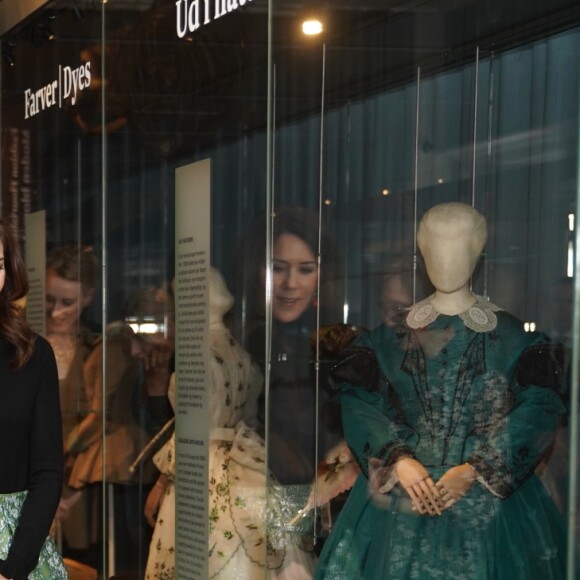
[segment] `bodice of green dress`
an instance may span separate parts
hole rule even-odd
[[[549,344],[546,335],[525,332],[521,321],[504,312],[496,312],[497,324],[490,331],[474,331],[458,316],[438,315],[434,321],[422,328],[410,328],[402,316],[396,327],[381,326],[363,339],[360,343],[373,349],[386,380],[379,392],[369,392],[360,386],[343,385],[341,398],[346,437],[364,467],[371,456],[388,462],[389,456],[406,451],[412,453],[436,478],[453,466],[468,462],[475,466],[489,491],[501,497],[507,496],[531,473],[552,439],[559,417],[564,411],[561,397],[553,385],[535,384],[519,385],[516,379],[516,367],[523,352],[534,345]]]

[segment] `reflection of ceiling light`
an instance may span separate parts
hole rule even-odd
[[[302,30],[305,35],[317,35],[323,32],[323,26],[321,20],[311,19],[309,20],[305,20],[302,24]]]
[[[5,62],[12,68],[15,64],[15,59],[12,53],[10,48],[2,46],[2,56]]]
[[[390,192],[389,189],[386,188],[382,190],[382,195],[385,196],[389,195]]]
[[[330,206],[332,203],[333,202],[329,199],[326,199],[324,202],[325,205]]]
[[[442,178],[438,178],[437,181],[438,184],[442,184],[444,183],[444,179]]]
[[[147,317],[142,319],[135,317],[127,317],[125,320],[126,324],[133,330],[135,334],[157,334],[161,333],[164,334],[167,326],[162,322],[156,321]]]
[[[49,41],[53,40],[55,36],[54,33],[48,25],[44,25],[42,28],[42,31],[46,39]]]

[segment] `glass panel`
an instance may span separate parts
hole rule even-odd
[[[26,242],[27,258],[37,265],[46,262],[46,272],[29,267],[31,285],[27,318],[48,339],[56,356],[59,380],[65,455],[65,482],[54,528],[57,544],[71,565],[94,573],[101,568],[102,540],[101,488],[78,473],[82,456],[100,449],[101,416],[92,413],[95,384],[82,368],[91,361],[97,367],[94,351],[102,333],[101,250],[101,134],[84,131],[83,117],[98,106],[98,64],[88,50],[100,44],[101,24],[100,7],[86,12],[58,2],[52,2],[2,38],[2,212]]]
[[[49,2],[2,37],[2,213],[26,244],[31,285],[26,314],[55,350],[60,381],[67,468],[55,534],[70,568],[109,577],[268,577],[309,578],[317,565],[320,578],[475,576],[485,568],[512,578],[577,576],[578,520],[578,320],[580,290],[575,273],[577,259],[579,48],[576,8],[571,0],[513,6],[499,0],[461,5],[443,0],[416,3],[335,1],[332,6],[256,0],[100,2]],[[457,229],[457,212],[473,206],[485,217],[489,238],[480,258],[475,221],[456,235],[462,240],[452,274],[474,267],[460,312],[445,298],[443,268],[455,243],[437,253],[439,240]],[[432,518],[414,498],[431,476],[443,515]],[[450,223],[416,231],[429,208],[453,201]],[[304,35],[302,20],[320,18],[322,34]],[[440,495],[458,493],[453,505]]]
[[[257,463],[264,447],[257,428],[257,402],[264,379],[232,336],[247,332],[244,315],[264,295],[243,294],[244,267],[259,269],[259,257],[244,253],[246,237],[264,223],[266,175],[267,33],[265,7],[249,3],[215,13],[219,3],[165,2],[133,3],[118,11],[112,1],[107,6],[107,40],[105,49],[107,169],[106,213],[108,350],[107,358],[111,429],[106,448],[111,468],[107,482],[114,499],[116,573],[145,577],[219,577],[245,566],[260,573],[266,547],[258,544],[263,531],[264,463]],[[168,427],[140,461],[133,480],[126,481],[127,468],[143,445],[161,432]],[[168,399],[169,377],[176,369],[176,432],[172,425],[173,409]],[[207,188],[194,163],[206,160],[210,163]],[[207,368],[202,364],[198,345],[209,346]],[[207,219],[202,217],[207,199],[210,209]],[[240,554],[250,552],[258,565]],[[245,439],[252,451],[241,451]],[[144,509],[154,529],[142,516]],[[244,513],[244,501],[253,508]],[[208,556],[204,533],[211,548]],[[204,308],[206,293],[210,309]],[[175,538],[175,527],[183,531]]]
[[[570,462],[569,425],[577,421],[577,410],[570,417],[571,308],[577,172],[577,31],[551,30],[539,38],[526,37],[515,47],[500,41],[499,20],[506,18],[525,37],[524,11],[508,15],[497,5],[482,3],[473,9],[494,12],[480,31],[470,28],[471,16],[447,4],[434,2],[422,7],[309,7],[308,14],[278,1],[274,9],[275,139],[271,264],[271,334],[263,365],[267,367],[266,424],[272,482],[294,516],[272,525],[288,542],[287,562],[305,563],[317,553],[319,578],[397,577],[455,573],[462,577],[490,567],[510,575],[563,574],[567,564],[565,527],[577,493],[569,490]],[[460,255],[472,253],[474,276],[467,275],[463,308],[447,312],[445,279],[437,276],[454,244],[438,255],[433,233],[417,239],[418,225],[429,208],[451,202],[465,205],[446,206],[453,219],[442,226],[442,236],[457,235],[457,220],[473,205],[487,221],[487,245],[479,258],[477,223],[469,222]],[[413,493],[403,487],[430,477],[445,512],[434,520],[413,510]],[[500,544],[521,547],[482,553],[479,540],[449,550],[449,535],[471,537],[467,530],[477,520],[483,543],[497,537],[498,524],[509,521]],[[313,37],[300,36],[300,22],[316,13],[324,32]],[[459,473],[469,479],[465,495],[447,504],[440,494],[452,493]],[[546,516],[535,535],[528,531],[537,524],[537,512],[526,507],[527,502],[544,506]],[[515,553],[527,553],[525,568],[511,567]],[[373,348],[379,363],[369,361],[363,345]],[[532,370],[535,364],[548,370],[547,376]],[[435,260],[435,272],[421,254]],[[412,308],[435,292],[435,299]],[[450,272],[462,271],[459,261]]]

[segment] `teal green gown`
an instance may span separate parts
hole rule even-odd
[[[345,438],[363,470],[322,551],[315,577],[319,580],[400,580],[404,579],[545,580],[565,578],[565,533],[563,521],[547,492],[533,471],[552,441],[560,417],[567,410],[561,399],[567,384],[548,339],[544,334],[524,332],[523,323],[478,296],[476,304],[460,316],[440,315],[426,298],[391,327],[381,326],[358,342],[374,351],[383,378],[375,391],[366,384],[359,368],[360,380],[341,384],[340,391]],[[426,467],[435,482],[450,468],[468,461],[479,475],[467,494],[440,516],[418,515],[396,482],[392,466],[401,455],[412,455]],[[378,474],[383,474],[376,486],[369,483]]]

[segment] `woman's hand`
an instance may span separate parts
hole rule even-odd
[[[166,475],[162,473],[148,495],[144,509],[144,516],[151,527],[154,527],[156,522],[156,517],[158,512],[162,497],[168,485],[168,480]]]
[[[395,469],[399,483],[405,490],[409,496],[413,504],[413,508],[421,514],[441,515],[442,511],[443,501],[440,491],[434,483],[425,467],[418,461],[410,457],[403,457],[396,462]]]
[[[146,391],[148,396],[167,396],[170,376],[170,361],[174,350],[168,345],[154,345],[143,358],[145,373],[144,382]]]
[[[439,480],[436,485],[444,501],[444,509],[447,509],[467,493],[471,487],[476,476],[476,470],[470,465],[466,463],[461,465],[453,467],[446,472]]]

